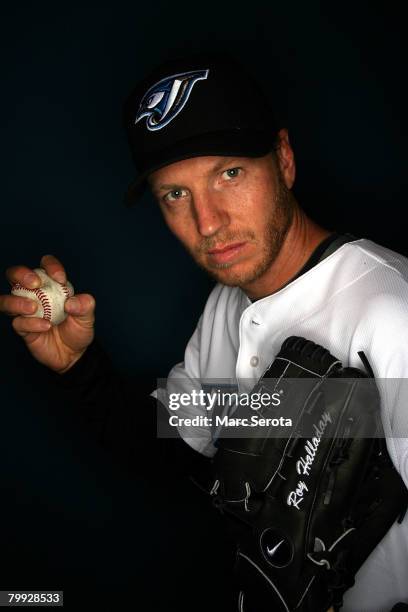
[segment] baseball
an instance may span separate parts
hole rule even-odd
[[[66,285],[62,285],[48,276],[46,272],[41,268],[37,268],[33,270],[41,279],[42,283],[40,288],[32,289],[24,287],[19,284],[12,285],[11,293],[17,296],[28,297],[38,303],[38,310],[33,314],[24,316],[43,318],[49,321],[54,325],[57,325],[65,320],[67,314],[64,310],[64,304],[67,299],[74,295],[74,289],[71,283],[67,281]]]

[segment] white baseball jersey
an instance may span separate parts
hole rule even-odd
[[[241,289],[217,284],[211,293],[197,327],[186,348],[184,362],[176,365],[170,372],[167,383],[167,393],[192,390],[197,379],[247,379],[254,385],[279,351],[284,340],[291,335],[302,336],[325,347],[346,366],[362,367],[357,351],[364,351],[372,367],[380,389],[383,422],[389,451],[395,466],[408,486],[408,408],[408,401],[404,379],[408,379],[408,259],[368,240],[362,239],[344,244],[333,253],[275,293],[252,303]],[[355,586],[346,593],[343,610],[347,612],[388,612],[397,601],[408,601],[408,515],[401,524],[395,523],[358,572]],[[212,443],[210,429],[203,426],[198,437],[196,426],[193,435],[189,427],[179,427],[179,434],[196,450],[211,457],[216,451]],[[188,416],[202,415],[204,409],[189,406]],[[385,385],[383,379],[394,379],[392,386]]]

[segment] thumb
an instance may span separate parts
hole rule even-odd
[[[93,326],[95,319],[95,300],[93,296],[89,294],[78,294],[66,300],[64,308],[66,312],[76,319],[77,322],[82,324],[85,326]]]

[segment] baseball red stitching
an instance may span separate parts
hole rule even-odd
[[[62,285],[61,287],[67,298],[71,297],[71,291],[69,287],[65,285]]]
[[[52,312],[51,303],[50,303],[47,295],[43,292],[41,288],[34,289],[25,287],[18,283],[13,285],[13,289],[21,289],[33,293],[37,296],[41,303],[43,310],[43,318],[49,321],[51,320]]]

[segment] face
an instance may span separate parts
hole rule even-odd
[[[291,182],[277,157],[273,153],[261,158],[232,158],[211,156],[187,159],[167,166],[153,173],[150,178],[151,188],[159,203],[166,222],[170,229],[182,243],[197,263],[219,282],[232,286],[239,286],[244,289],[269,272],[279,253],[292,221],[295,201],[288,186]]]

